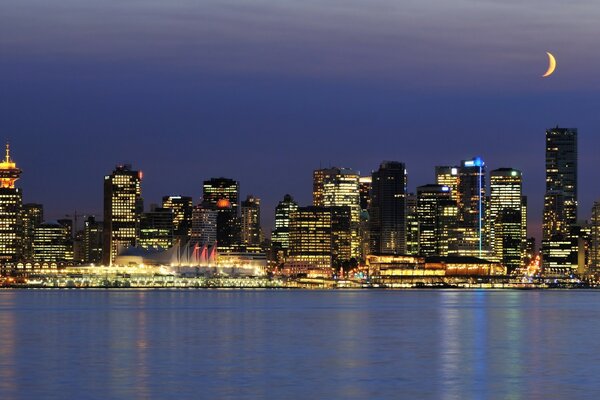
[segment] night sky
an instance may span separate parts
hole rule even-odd
[[[294,1],[280,0],[92,0],[3,0],[0,4],[0,140],[10,140],[15,160],[24,171],[20,182],[26,202],[43,202],[48,220],[72,212],[101,214],[103,176],[124,161],[144,171],[143,196],[148,206],[167,194],[182,194],[200,198],[204,178],[223,176],[240,180],[242,196],[251,193],[263,199],[263,223],[270,228],[276,203],[288,192],[304,206],[311,202],[312,170],[321,166],[345,166],[369,174],[383,159],[407,162],[409,190],[434,181],[434,165],[452,164],[481,154],[490,170],[505,166],[522,169],[530,207],[530,233],[539,235],[544,189],[544,130],[555,125],[579,128],[580,218],[588,219],[593,201],[600,196],[597,159],[600,146],[600,51],[600,5],[597,1],[523,0],[362,0]],[[540,78],[547,68],[546,50],[556,55],[559,68],[549,79]]]

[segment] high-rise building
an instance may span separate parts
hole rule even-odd
[[[192,246],[214,245],[217,241],[217,231],[218,211],[209,205],[209,206],[198,205],[194,207],[192,214],[192,228],[190,244]]]
[[[259,247],[263,239],[261,227],[260,199],[252,195],[248,195],[245,201],[242,201],[241,206],[241,232],[242,244],[248,247]]]
[[[104,176],[104,212],[103,243],[103,263],[108,266],[113,262],[119,249],[123,247],[135,246],[139,235],[139,227],[140,217],[143,210],[143,202],[141,196],[141,172],[133,170],[131,166],[126,164],[117,166],[111,175]]]
[[[457,216],[457,207],[456,202],[452,198],[452,193],[450,187],[443,185],[432,184],[417,187],[417,212],[419,227],[419,255],[426,256],[448,256],[450,249],[456,226]]]
[[[481,258],[489,257],[489,249],[486,234],[485,224],[486,220],[486,198],[485,165],[484,161],[480,157],[476,157],[471,160],[463,160],[458,171],[458,176],[457,199],[458,204],[457,247],[458,255],[463,256],[475,256]]]
[[[360,206],[361,210],[366,211],[369,209],[371,198],[372,176],[363,176],[359,178],[359,184]]]
[[[321,169],[315,170],[313,174],[313,206],[322,207],[349,207],[351,215],[350,227],[351,243],[351,253],[353,258],[358,258],[360,255],[360,244],[359,229],[361,208],[359,182],[360,177],[357,171],[346,168],[332,167],[334,168]]]
[[[173,230],[174,240],[179,242],[183,245],[190,239],[192,219],[193,203],[192,197],[186,196],[172,195],[174,196],[164,196],[162,200],[162,207],[166,209],[171,209],[173,212]]]
[[[102,222],[96,221],[95,216],[90,216],[84,221],[83,240],[83,255],[84,263],[95,264],[102,262],[102,242],[103,236],[102,234],[103,226]]]
[[[28,203],[23,205],[22,210],[23,243],[22,259],[29,261],[33,261],[33,245],[35,230],[36,227],[44,221],[43,204]]]
[[[420,231],[417,206],[418,202],[417,195],[413,193],[409,193],[406,197],[406,255],[419,255],[419,229]]]
[[[371,204],[369,211],[370,225],[370,249],[372,254],[406,254],[406,208],[407,178],[405,164],[400,162],[390,161],[384,161],[377,171],[372,172]]]
[[[591,227],[591,267],[593,271],[597,273],[600,272],[600,201],[596,201],[593,206],[592,210]]]
[[[350,208],[346,206],[338,207],[321,207],[311,206],[309,207],[301,207],[290,213],[290,244],[288,261],[296,265],[320,268],[336,267],[342,263],[351,259],[350,220]]]
[[[22,205],[22,193],[20,189],[15,187],[15,183],[19,178],[22,171],[17,167],[15,162],[10,158],[10,148],[7,143],[5,159],[0,164],[0,264],[14,263],[20,260],[23,246]]]
[[[204,182],[203,187],[203,202],[202,204],[204,208],[211,208],[217,211],[217,244],[220,251],[229,251],[234,249],[241,242],[241,238],[239,214],[239,185],[237,181],[226,178],[213,178]]]
[[[298,209],[298,204],[293,199],[291,195],[286,194],[281,202],[279,202],[275,210],[275,228],[272,233],[271,238],[272,245],[278,262],[280,263],[285,261],[287,257],[289,249],[290,221],[290,215]]]
[[[174,213],[172,209],[168,208],[155,207],[149,212],[142,213],[140,219],[140,223],[138,245],[144,248],[158,248],[167,249],[173,246],[174,236]]]
[[[501,168],[490,172],[490,192],[489,215],[490,226],[489,237],[493,254],[507,269],[509,274],[523,265],[524,243],[523,216],[522,175],[520,171],[510,168]]]
[[[450,193],[453,200],[458,200],[458,193],[459,171],[459,167],[453,166],[435,166],[435,172],[436,184],[439,185],[446,186],[450,189]]]
[[[35,228],[34,241],[34,262],[39,263],[60,264],[72,261],[72,244],[69,227],[56,221],[51,221],[40,224]]]
[[[557,127],[546,131],[546,191],[544,201],[543,236],[542,247],[542,265],[545,274],[565,275],[570,273],[577,268],[578,239],[574,231],[577,220],[577,129]],[[570,254],[568,248],[572,249]]]

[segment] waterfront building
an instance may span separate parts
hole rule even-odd
[[[34,249],[34,262],[41,264],[48,264],[55,267],[57,265],[71,262],[73,258],[71,237],[69,227],[63,223],[56,221],[49,221],[38,225],[35,229],[33,251]]]
[[[279,202],[275,210],[275,228],[272,233],[271,237],[271,241],[275,257],[279,263],[284,262],[287,257],[289,249],[290,221],[290,215],[298,209],[298,204],[293,199],[291,195],[286,194],[281,202]]]
[[[22,205],[22,218],[21,216],[23,231],[23,242],[22,259],[28,261],[33,261],[33,245],[35,230],[36,227],[44,221],[43,204],[28,203]]]
[[[260,199],[252,195],[248,195],[246,199],[241,202],[241,234],[242,244],[248,248],[250,247],[259,248],[262,242],[263,238],[261,227]]]
[[[417,195],[413,193],[409,193],[406,197],[406,255],[419,255],[419,234],[420,228],[419,224],[418,211],[417,207],[418,203]]]
[[[17,167],[15,162],[11,159],[9,146],[7,143],[5,156],[4,160],[0,162],[0,264],[14,263],[20,260],[22,255],[23,243],[22,204],[22,193],[20,189],[15,187],[15,183],[19,178],[22,171]]]
[[[456,203],[452,198],[451,188],[444,185],[431,184],[417,187],[417,217],[419,228],[418,243],[419,255],[424,256],[448,256],[450,249],[453,240],[456,227],[458,209]]]
[[[591,266],[592,270],[596,273],[600,272],[600,201],[596,201],[593,206],[592,210],[591,227]]]
[[[193,202],[192,197],[188,196],[173,195],[169,196],[164,196],[162,199],[162,208],[173,210],[173,232],[174,240],[178,241],[183,244],[187,243],[191,237],[192,222]]]
[[[360,243],[359,230],[361,207],[359,176],[358,172],[348,168],[344,168],[332,167],[334,168],[321,169],[315,170],[313,174],[313,206],[320,207],[349,207],[351,218],[350,224],[351,246],[351,257],[358,259],[360,256]]]
[[[375,254],[406,254],[406,211],[407,175],[404,163],[393,161],[384,161],[377,171],[372,172],[371,202],[369,211],[370,241],[370,253]]]
[[[489,236],[492,251],[496,259],[502,263],[510,273],[523,265],[523,261],[525,242],[523,220],[522,175],[520,171],[510,168],[502,168],[491,171],[490,175]]]
[[[118,252],[119,247],[136,246],[139,234],[140,217],[143,211],[143,201],[141,197],[141,187],[142,173],[132,169],[131,165],[126,164],[117,166],[113,172],[104,178],[104,205],[103,248],[103,264],[111,265]]]
[[[458,201],[458,194],[459,172],[459,167],[455,166],[435,166],[435,172],[436,184],[438,185],[447,186],[450,190],[451,198],[456,201]]]
[[[573,245],[578,240],[574,231],[574,227],[577,222],[577,208],[578,204],[577,193],[577,129],[557,127],[546,131],[546,190],[544,201],[543,235],[542,248],[542,265],[545,274],[567,275],[577,268],[577,246]],[[568,252],[568,247],[572,248],[573,254]]]
[[[233,179],[222,178],[213,178],[204,182],[203,187],[203,199],[202,206],[205,208],[211,208],[217,211],[217,244],[220,251],[232,251],[241,243],[239,212],[239,183]]]
[[[149,212],[141,213],[138,245],[146,249],[153,248],[158,248],[167,249],[173,247],[174,237],[174,213],[172,209],[168,208],[155,207]]]
[[[191,247],[209,245],[214,245],[217,241],[217,231],[218,211],[210,206],[198,205],[194,207],[192,214],[192,227],[190,243]]]
[[[288,260],[286,264],[299,268],[326,268],[339,266],[344,262],[348,262],[351,258],[351,239],[350,230],[351,212],[349,207],[322,207],[311,206],[307,207],[301,207],[290,213],[289,239],[290,243]]]
[[[462,161],[458,173],[457,201],[458,207],[458,220],[456,232],[456,252],[458,256],[473,256],[481,258],[487,258],[490,254],[486,233],[485,225],[486,219],[486,202],[485,163],[480,157],[476,157],[471,160],[466,160]]]
[[[95,216],[90,216],[84,221],[83,238],[83,262],[89,264],[99,264],[102,260],[102,255],[103,223],[100,221],[96,221]]]

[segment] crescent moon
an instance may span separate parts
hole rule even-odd
[[[548,69],[544,75],[542,75],[543,78],[550,77],[548,76],[552,75],[556,68],[556,60],[554,56],[549,52],[546,52],[547,55],[549,60],[549,64]]]

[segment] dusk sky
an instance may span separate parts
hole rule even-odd
[[[0,140],[10,140],[15,161],[24,172],[19,182],[26,202],[43,202],[48,220],[76,211],[101,215],[103,176],[124,161],[144,171],[143,196],[147,205],[170,193],[201,197],[202,180],[223,175],[240,181],[242,196],[252,193],[263,200],[263,224],[270,228],[276,203],[288,192],[304,206],[311,202],[312,170],[321,166],[351,167],[367,175],[384,159],[406,162],[410,189],[434,181],[434,165],[451,165],[480,154],[489,168],[512,167],[523,170],[525,194],[529,196],[530,232],[539,238],[544,190],[544,130],[556,125],[579,128],[579,216],[587,220],[594,200],[600,198],[598,159],[600,144],[600,51],[600,6],[597,0],[474,1],[423,0],[391,1],[183,0],[3,0],[0,4]],[[541,79],[547,67],[546,50],[555,54],[559,66],[552,77]]]

